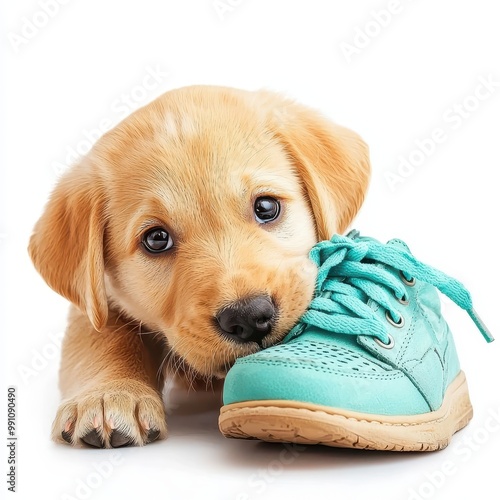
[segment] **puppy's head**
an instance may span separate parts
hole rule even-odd
[[[189,87],[169,92],[135,113],[99,140],[90,153],[62,177],[36,227],[30,243],[30,253],[36,267],[51,287],[78,306],[98,331],[106,325],[109,308],[117,309],[146,327],[165,336],[172,353],[186,366],[202,376],[222,376],[236,358],[278,342],[302,315],[313,294],[316,270],[306,257],[316,241],[344,231],[361,205],[369,178],[369,164],[366,146],[356,134],[327,121],[313,111],[268,92],[253,93],[217,87]]]

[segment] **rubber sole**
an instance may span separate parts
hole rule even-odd
[[[468,424],[473,415],[465,374],[461,371],[448,388],[442,405],[438,410],[423,414],[407,416],[391,416],[360,413],[341,409],[294,401],[271,400],[251,401],[226,405],[222,407],[219,419],[219,427],[224,437],[244,439],[257,439],[269,442],[295,443],[312,445],[317,444],[333,447],[393,451],[435,451],[446,447],[454,434]]]

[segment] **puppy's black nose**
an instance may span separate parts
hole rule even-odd
[[[265,336],[271,331],[272,325],[276,310],[269,297],[265,295],[239,300],[222,309],[217,313],[216,318],[222,332],[230,338],[237,341],[244,342],[255,342],[260,343]]]

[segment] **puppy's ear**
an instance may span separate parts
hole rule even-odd
[[[81,164],[77,165],[62,177],[52,194],[43,214],[35,226],[29,245],[29,253],[36,268],[51,288],[78,306],[88,317],[96,330],[102,329],[107,324],[108,308],[104,282],[104,258],[103,254],[105,217],[105,201],[103,191],[91,173],[88,161],[84,159]]]
[[[272,99],[270,94],[266,93],[268,104],[274,105],[271,115],[272,127],[294,163],[306,189],[316,223],[317,235],[320,240],[331,238],[334,233],[343,233],[358,211],[364,199],[370,176],[370,167],[368,147],[358,135],[350,130],[332,123],[313,110],[289,101]]]

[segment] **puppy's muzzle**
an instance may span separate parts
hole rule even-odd
[[[261,343],[265,336],[269,334],[272,328],[277,311],[270,298],[266,294],[254,297],[238,300],[223,308],[216,314],[215,319],[223,335],[232,340],[243,343],[252,342]]]

